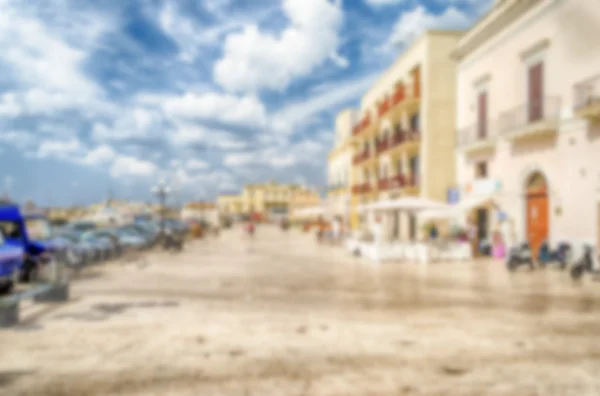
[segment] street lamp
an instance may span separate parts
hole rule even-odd
[[[152,189],[153,194],[159,198],[160,208],[160,234],[164,236],[165,210],[166,210],[165,205],[167,197],[170,194],[171,190],[166,184],[164,179],[159,180],[159,184]]]

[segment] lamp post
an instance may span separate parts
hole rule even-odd
[[[165,207],[167,196],[170,194],[171,190],[166,184],[164,179],[159,180],[159,184],[152,189],[153,194],[157,196],[159,200],[160,206],[160,232],[161,236],[164,235]]]

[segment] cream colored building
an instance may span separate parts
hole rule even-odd
[[[340,216],[349,222],[352,179],[352,158],[353,154],[352,137],[352,130],[358,119],[358,112],[354,109],[345,109],[336,116],[335,127],[335,144],[328,158],[328,182],[327,205],[332,215]]]
[[[266,182],[268,183],[251,184],[245,185],[240,195],[220,196],[217,201],[219,209],[223,214],[244,215],[257,214],[266,219],[275,216],[283,216],[289,214],[289,206],[291,197],[294,192],[305,190],[305,188],[301,186],[293,184],[282,184],[274,182]]]
[[[391,199],[409,195],[422,197],[446,202],[449,188],[455,184],[455,158],[456,136],[455,130],[456,62],[449,56],[462,35],[460,31],[428,31],[407,49],[383,74],[361,99],[360,118],[353,131],[354,153],[353,161],[352,214],[352,227],[357,228],[360,223],[371,222],[373,218],[364,218],[359,222],[358,205],[384,199]],[[382,221],[390,237],[406,239],[418,236],[417,218],[405,214],[395,213],[383,217]]]
[[[201,201],[199,202],[189,202],[185,204],[181,212],[181,216],[182,220],[203,220],[213,225],[219,225],[219,211],[216,204],[212,202],[205,202]]]
[[[217,199],[217,205],[218,211],[222,214],[230,215],[235,216],[241,215],[245,212],[243,212],[244,205],[242,196],[238,195],[220,195]]]
[[[289,204],[289,211],[291,219],[296,219],[300,220],[306,218],[303,216],[298,216],[294,214],[303,209],[320,207],[323,203],[320,196],[315,192],[308,189],[302,189],[293,192]]]
[[[543,240],[600,243],[600,2],[593,0],[507,0],[497,1],[491,12],[480,20],[459,42],[454,54],[458,58],[457,123],[460,138],[457,159],[458,187],[463,200],[479,195],[492,194],[499,205],[495,211],[480,206],[474,213],[482,238],[488,237],[491,231],[500,227],[500,219],[507,217],[516,243],[528,241],[535,250]]]

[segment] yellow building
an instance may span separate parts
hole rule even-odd
[[[455,182],[455,115],[456,63],[449,56],[463,33],[452,31],[428,31],[406,50],[384,73],[362,98],[359,113],[359,119],[352,131],[354,154],[352,162],[351,226],[356,229],[362,223],[371,223],[373,218],[362,218],[358,210],[360,204],[410,195],[423,197],[446,202],[448,190]],[[412,238],[417,237],[418,227],[416,217],[395,213],[382,218],[384,225],[391,237]]]
[[[268,218],[274,215],[285,215],[289,213],[289,207],[292,194],[298,191],[306,190],[301,186],[293,184],[281,184],[274,182],[266,182],[268,183],[252,184],[245,185],[240,195],[227,195],[219,196],[218,201],[219,210],[224,214],[243,215],[257,214],[263,218]]]
[[[311,190],[307,189],[300,189],[292,193],[289,204],[289,212],[292,218],[300,219],[296,216],[293,216],[295,212],[302,209],[319,207],[322,203],[321,198],[317,193]]]
[[[230,215],[237,216],[243,214],[243,199],[241,195],[220,195],[217,199],[217,206],[220,213]]]

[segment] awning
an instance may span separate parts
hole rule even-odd
[[[457,218],[474,209],[480,207],[487,205],[491,203],[496,204],[496,201],[493,195],[480,195],[467,198],[456,204],[450,205],[442,209],[435,209],[424,211],[419,215],[422,220],[433,220],[452,219]]]
[[[447,209],[448,205],[444,203],[420,197],[404,197],[399,199],[389,200],[384,200],[369,204],[361,205],[357,208],[362,211],[393,211],[416,212],[427,210],[438,210]]]
[[[318,207],[311,207],[299,209],[292,212],[292,216],[295,217],[307,217],[321,216],[325,215],[326,211],[325,207],[320,206],[316,206]]]

